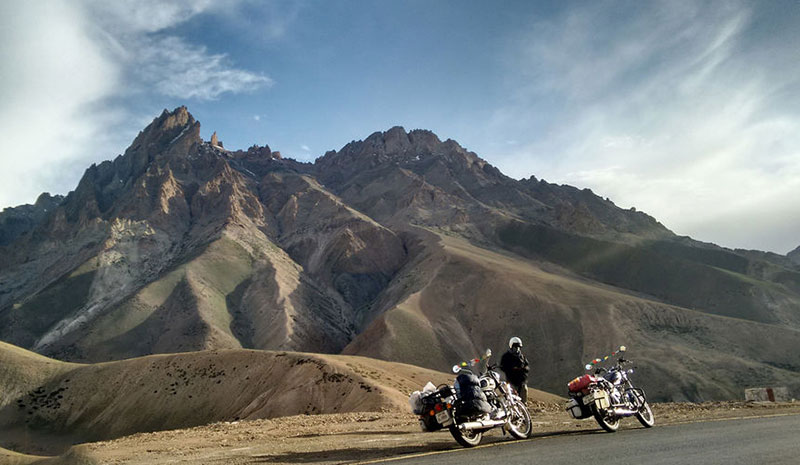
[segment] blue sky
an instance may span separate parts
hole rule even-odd
[[[736,2],[654,1],[513,2],[441,1],[295,1],[202,0],[156,1],[45,0],[34,2],[6,0],[0,4],[0,121],[5,143],[0,151],[0,208],[34,201],[40,192],[65,193],[74,188],[87,165],[121,154],[137,133],[162,110],[186,104],[203,126],[204,138],[216,130],[227,148],[266,144],[292,158],[309,161],[348,142],[395,125],[434,130],[442,139],[453,138],[514,178],[531,177],[588,188],[626,208],[634,206],[653,215],[675,232],[730,247],[754,248],[784,253],[800,245],[800,5],[795,1]]]

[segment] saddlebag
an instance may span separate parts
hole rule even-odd
[[[591,410],[588,406],[582,404],[578,399],[574,398],[570,398],[566,404],[566,410],[571,414],[573,418],[578,419],[582,419],[590,417],[592,415]]]
[[[422,411],[420,414],[420,424],[423,431],[436,431],[443,428],[443,425],[437,420],[437,414],[446,409],[436,409],[437,404],[442,404],[446,402],[438,391],[421,398],[422,407]]]
[[[453,400],[455,393],[449,385],[441,385],[434,391],[427,389],[422,392],[417,391],[413,393],[410,400],[414,413],[420,416],[420,425],[423,431],[437,431],[448,425],[452,424],[452,415],[447,407]]]
[[[456,377],[455,388],[458,401],[458,416],[475,416],[491,412],[491,407],[488,403],[486,397],[481,388],[479,378],[471,372],[463,372]]]
[[[429,381],[424,387],[422,391],[415,391],[411,394],[409,398],[409,402],[411,409],[413,413],[418,415],[422,414],[425,410],[422,399],[428,396],[437,392],[437,388]]]
[[[602,390],[596,390],[584,396],[582,399],[584,406],[591,406],[592,404],[596,405],[598,409],[606,409],[610,407],[610,400],[609,395],[606,391]]]

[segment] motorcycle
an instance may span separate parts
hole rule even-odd
[[[609,356],[594,360],[585,366],[586,371],[594,369],[594,375],[588,374],[575,378],[568,384],[569,396],[565,409],[576,419],[582,419],[593,417],[606,432],[615,432],[619,427],[619,419],[631,416],[635,416],[644,427],[649,428],[654,425],[654,416],[648,403],[643,389],[635,387],[629,377],[634,372],[634,368],[624,368],[630,361],[623,358],[626,347],[622,346],[610,356],[619,354],[619,358],[614,365],[607,369],[596,365],[609,358]]]
[[[482,360],[476,359],[453,366],[453,373],[458,375],[454,386],[442,385],[435,389],[431,384],[427,391],[413,393],[410,400],[414,413],[418,414],[423,431],[437,431],[447,427],[457,443],[465,447],[474,447],[480,443],[484,433],[494,428],[502,428],[503,434],[510,433],[514,438],[525,439],[530,436],[532,428],[530,413],[521,399],[507,382],[501,380],[496,365],[490,365],[488,361],[492,351],[487,349],[484,356],[486,363],[486,370],[477,376],[472,371]]]

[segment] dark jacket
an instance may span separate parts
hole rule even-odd
[[[506,375],[506,379],[511,383],[517,385],[524,384],[527,380],[529,369],[529,363],[525,357],[519,349],[510,349],[501,357],[500,367]]]

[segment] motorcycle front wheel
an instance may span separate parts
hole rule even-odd
[[[457,424],[454,424],[449,427],[451,434],[458,443],[464,447],[474,447],[480,444],[482,437],[483,431],[462,431],[458,428]]]
[[[600,426],[606,431],[611,433],[616,432],[619,427],[619,418],[615,417],[610,417],[606,416],[603,412],[593,405],[592,408],[592,412],[594,417]]]
[[[654,417],[651,409],[648,403],[646,401],[636,414],[636,417],[645,428],[651,428],[654,424]]]
[[[518,439],[526,439],[530,436],[532,429],[532,423],[530,414],[525,404],[520,401],[513,403],[511,410],[511,413],[509,421],[509,431],[512,436]]]

